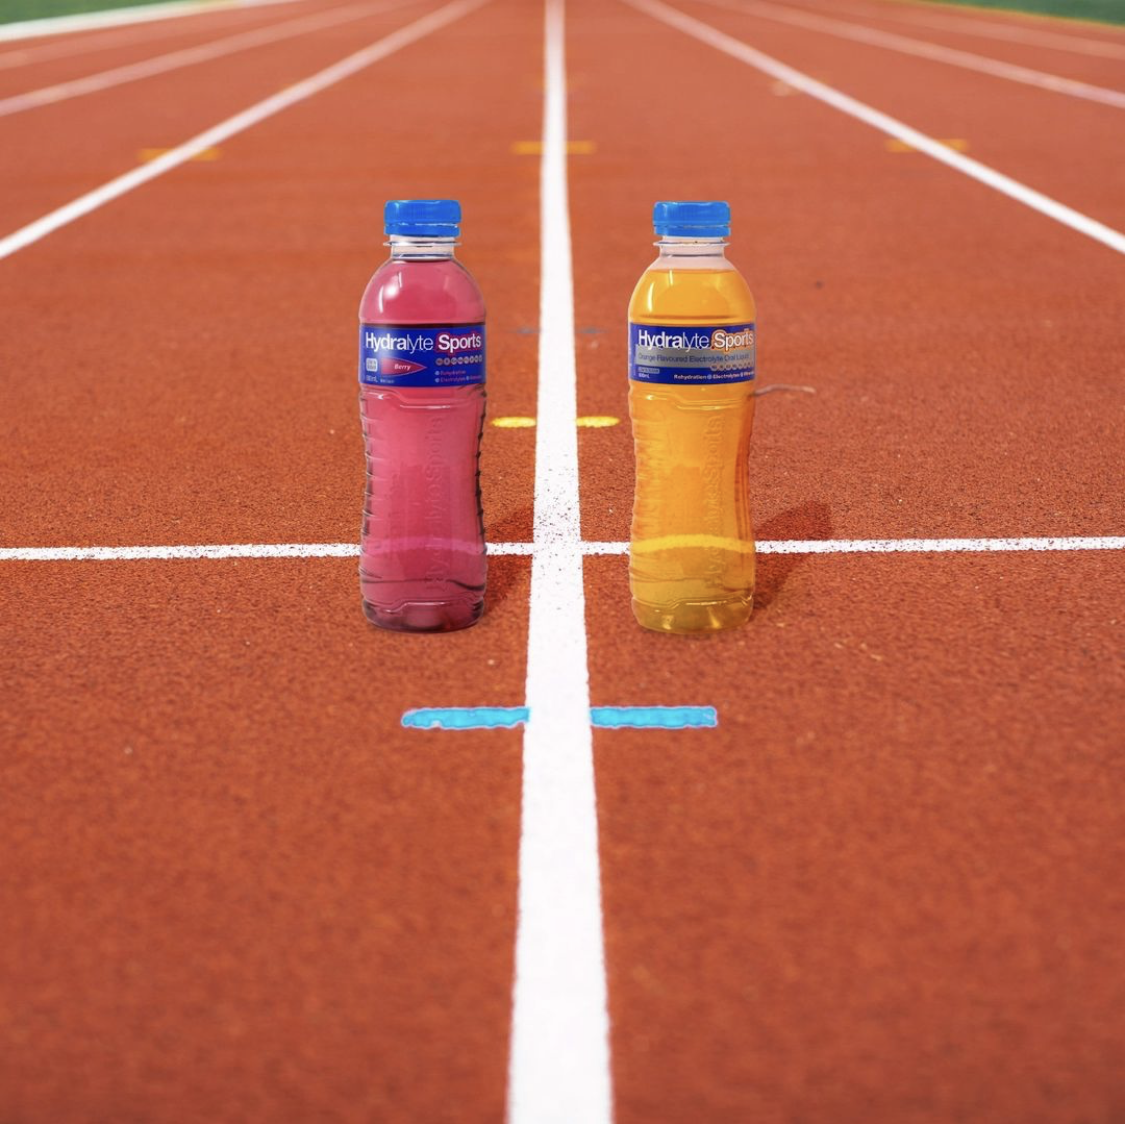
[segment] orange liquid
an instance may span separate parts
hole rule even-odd
[[[706,633],[746,623],[751,613],[755,576],[755,554],[749,502],[748,456],[754,408],[753,381],[686,386],[630,381],[629,399],[636,455],[636,480],[630,550],[630,585],[635,619],[646,628],[673,633]],[[717,325],[753,322],[757,311],[747,283],[735,269],[679,268],[660,261],[643,274],[630,300],[629,319],[636,323],[669,326]]]

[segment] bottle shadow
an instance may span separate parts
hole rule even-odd
[[[831,539],[834,530],[829,505],[814,499],[783,511],[756,527],[755,536],[758,541],[796,540],[817,541]],[[758,553],[754,602],[757,609],[767,609],[778,597],[792,573],[805,562],[806,554]],[[530,586],[530,566],[525,555],[498,555],[490,558],[487,594],[488,604],[495,609],[516,592],[526,595]],[[488,525],[487,538],[492,542],[528,541],[532,511],[528,506]]]
[[[774,516],[755,529],[756,541],[777,540],[826,540],[832,538],[833,526],[829,507],[823,502],[813,500],[796,506]],[[770,553],[758,553],[756,583],[754,599],[755,607],[761,609],[768,608],[778,597],[790,575],[802,564],[807,556],[802,554]]]

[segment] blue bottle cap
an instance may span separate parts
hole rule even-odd
[[[387,200],[384,211],[384,228],[386,234],[412,237],[457,238],[460,232],[461,208],[458,200],[446,199],[408,199],[404,200]]]
[[[664,201],[655,203],[653,211],[654,232],[660,236],[698,238],[728,237],[730,233],[730,205],[724,201]]]

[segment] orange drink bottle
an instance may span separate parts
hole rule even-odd
[[[750,617],[755,579],[755,554],[750,512],[748,453],[753,420],[755,363],[755,303],[746,281],[724,255],[731,210],[726,202],[656,202],[653,215],[659,255],[637,283],[629,305],[629,400],[636,456],[636,479],[630,548],[630,584],[634,616],[642,626],[665,633],[699,634],[739,626]]]

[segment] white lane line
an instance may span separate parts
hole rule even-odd
[[[1093,56],[1120,59],[1125,58],[1125,43],[1055,33],[1034,28],[1017,26],[1014,22],[999,24],[953,16],[941,16],[937,12],[921,14],[916,8],[908,13],[900,5],[893,12],[890,5],[883,5],[878,12],[853,7],[845,8],[837,0],[833,0],[833,11],[847,11],[862,18],[877,18],[1013,43],[1024,43]]]
[[[1080,536],[1056,537],[870,539],[860,540],[762,540],[755,543],[758,554],[828,554],[1045,552],[1104,551],[1125,550],[1125,536],[1084,537]],[[628,554],[629,542],[601,542],[587,541],[582,544],[584,554],[601,555]]]
[[[360,550],[358,542],[332,543],[216,544],[152,546],[124,546],[0,548],[0,561],[80,561],[206,559],[359,557]],[[533,544],[524,542],[488,543],[488,554],[493,555],[529,555]]]
[[[419,0],[389,0],[385,3],[360,3],[314,15],[304,16],[127,64],[84,77],[0,99],[0,117],[21,112],[114,87],[253,48],[373,15],[395,10]]]
[[[949,538],[858,540],[765,540],[757,542],[757,551],[762,554],[938,553],[1043,552],[1103,551],[1125,550],[1125,536],[1073,537]],[[358,557],[360,548],[356,542],[335,543],[221,544],[145,546],[36,547],[0,547],[0,561],[93,561],[201,559]],[[628,553],[629,542],[584,540],[578,545],[582,555],[615,555]],[[540,550],[539,544],[524,542],[489,542],[488,553],[493,556],[532,555]]]
[[[518,906],[507,1124],[610,1124],[612,1103],[595,783],[593,765],[579,501],[573,291],[566,157],[567,118],[563,0],[545,0],[545,94],[540,181],[541,263],[534,522],[526,694],[529,716],[523,739],[523,774]]]
[[[330,87],[478,8],[488,0],[453,0],[447,4],[328,67],[206,130],[148,163],[139,166],[5,237],[0,240],[0,261],[68,224],[190,160],[204,150],[217,146],[231,137]]]
[[[761,0],[739,3],[735,0],[705,0],[709,4],[747,15],[752,15],[862,43],[953,65],[1043,89],[1125,109],[1125,92],[1086,83],[956,49],[797,9],[787,8]]]
[[[1125,550],[1125,536],[1102,537],[1057,537],[906,539],[868,540],[783,540],[758,543],[760,553],[826,554],[831,553],[912,553],[1045,552],[1107,550]]]
[[[121,8],[81,14],[39,18],[0,25],[0,41],[11,41],[139,23],[144,23],[179,17],[203,14],[235,8],[247,8],[297,2],[299,0],[171,0],[166,3],[158,3],[139,7]]]
[[[901,140],[915,149],[1008,197],[1120,253],[1125,253],[1125,235],[981,163],[953,150],[935,139],[890,116],[863,103],[755,49],[735,38],[658,0],[622,0],[627,4],[704,43],[815,98],[887,135]]]
[[[112,26],[84,34],[54,37],[22,45],[16,40],[16,45],[0,52],[0,69],[28,66],[36,62],[88,54],[96,54],[123,46],[151,44],[199,32],[199,28],[189,21],[181,22],[171,20],[116,28]],[[254,8],[236,10],[231,18],[221,18],[221,25],[212,29],[210,20],[206,29],[219,31],[232,29],[261,17],[270,18],[274,13],[262,12],[260,17]]]

